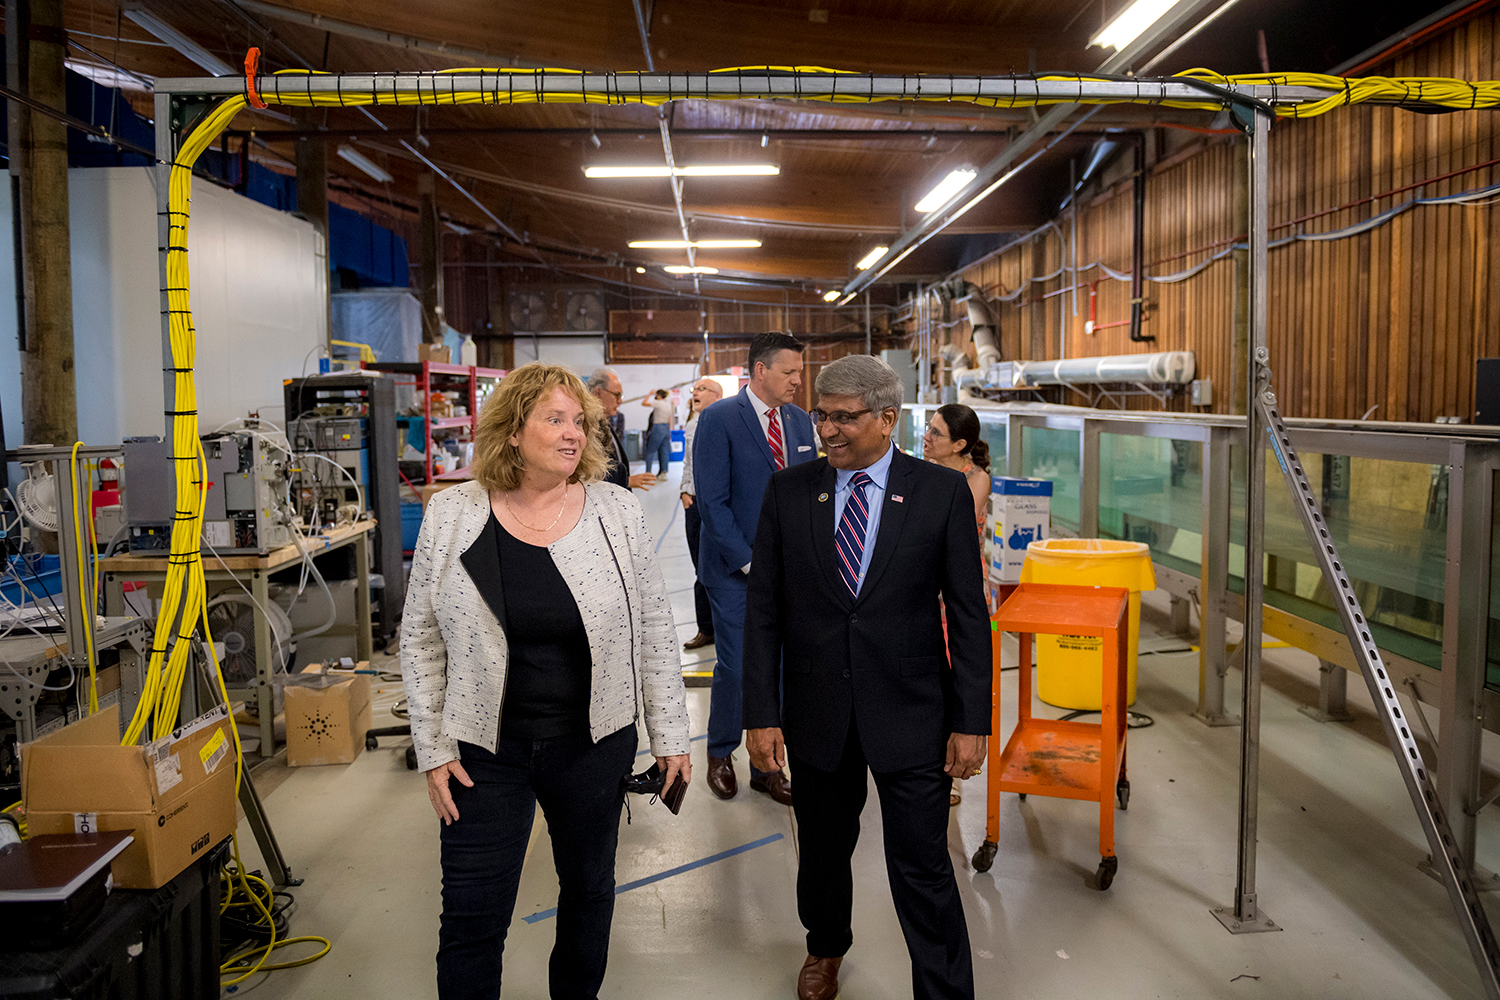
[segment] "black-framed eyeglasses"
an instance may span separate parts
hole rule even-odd
[[[619,391],[608,390],[605,386],[602,391],[614,397],[618,401],[623,401],[623,389]]]
[[[826,411],[815,409],[809,413],[816,426],[826,421],[832,422],[837,426],[847,426],[855,422],[861,417],[873,411],[867,408],[855,411]]]

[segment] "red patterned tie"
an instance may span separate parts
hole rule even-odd
[[[775,464],[778,471],[786,467],[781,429],[779,425],[778,411],[772,408],[767,410],[768,421],[768,442],[773,455]]]

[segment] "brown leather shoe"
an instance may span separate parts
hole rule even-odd
[[[738,792],[737,780],[731,757],[715,757],[710,755],[708,759],[707,783],[711,791],[721,799],[732,799]]]
[[[843,957],[827,958],[819,958],[809,955],[806,960],[798,976],[797,993],[800,1000],[834,1000],[838,995],[838,984],[837,975]]]
[[[713,644],[715,640],[713,635],[706,635],[700,631],[691,639],[684,644],[684,650],[692,650],[701,648]]]
[[[792,805],[792,792],[790,780],[780,771],[752,777],[750,784],[751,789],[768,794],[778,803],[788,806]]]

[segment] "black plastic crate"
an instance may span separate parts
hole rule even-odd
[[[62,948],[46,951],[0,952],[0,996],[10,1000],[150,1000],[216,1000],[219,996],[221,871],[231,843],[226,839],[160,890],[117,890],[111,893],[98,917],[75,939]]]

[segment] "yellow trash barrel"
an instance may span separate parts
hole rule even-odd
[[[1141,592],[1155,589],[1156,583],[1148,546],[1142,543],[1101,539],[1052,538],[1029,543],[1020,581],[1050,584],[1123,587],[1129,590],[1129,643],[1127,705],[1136,701],[1137,667]],[[1037,636],[1037,695],[1042,701],[1061,708],[1095,710],[1101,709],[1102,641],[1099,637],[1044,635]]]

